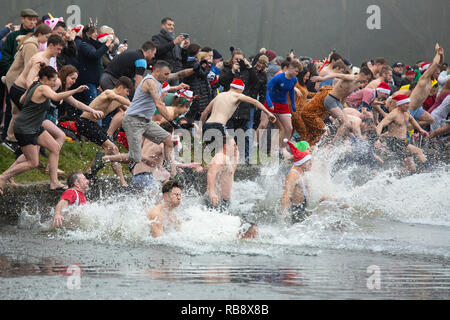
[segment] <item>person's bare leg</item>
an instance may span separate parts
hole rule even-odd
[[[112,164],[111,165],[115,174],[119,177],[120,185],[123,186],[127,187],[128,185],[124,177],[122,167],[120,164],[115,161],[110,163]],[[119,155],[119,150],[117,146],[112,142],[108,139],[102,146],[105,151],[106,155]]]
[[[432,139],[445,134],[450,133],[450,123],[447,123],[442,127],[433,131],[427,139],[428,140]]]
[[[260,144],[261,142],[261,137],[263,130],[267,128],[269,121],[268,117],[267,116],[264,112],[261,112],[260,123],[257,129],[256,134],[257,132],[255,139],[257,139],[256,142]]]
[[[118,111],[115,116],[112,118],[109,129],[108,128],[107,134],[108,136],[113,137],[115,133],[122,125],[122,120],[124,116],[125,113],[122,111]]]
[[[414,162],[413,157],[409,157],[405,159],[405,165],[407,169],[408,169],[411,174],[416,172],[416,166]]]
[[[423,150],[417,147],[410,144],[407,147],[408,152],[409,152],[413,155],[417,157],[421,163],[425,163],[427,160],[427,159],[424,153],[423,154]]]
[[[65,142],[66,136],[64,132],[60,129],[52,122],[48,120],[45,120],[42,125],[45,130],[51,135],[60,146],[62,149],[62,147]],[[66,173],[62,169],[61,171],[58,167],[57,171],[58,175],[62,175]],[[46,171],[46,173],[49,173],[49,166],[47,166]]]
[[[64,188],[67,187],[58,180],[58,170],[59,156],[61,148],[60,144],[46,131],[38,137],[38,144],[46,149],[50,152],[49,157],[49,165],[50,185],[50,189],[53,190],[60,188]]]
[[[0,195],[3,194],[3,189],[9,179],[20,174],[38,167],[39,165],[39,154],[37,146],[31,145],[26,146],[21,148],[26,161],[21,162],[16,164],[17,165],[12,166],[0,175]]]

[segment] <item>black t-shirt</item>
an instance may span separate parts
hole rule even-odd
[[[121,54],[116,56],[109,64],[105,72],[109,73],[117,79],[123,76],[133,79],[137,75],[143,76],[147,68],[147,62],[141,49],[136,51],[127,51]]]

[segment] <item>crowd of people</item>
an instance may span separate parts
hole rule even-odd
[[[278,148],[263,151],[286,161],[293,161],[293,166],[287,177],[281,205],[284,216],[295,222],[304,220],[309,188],[302,177],[311,168],[312,152],[323,145],[340,144],[348,146],[351,151],[345,158],[375,167],[383,161],[381,153],[388,151],[403,162],[406,169],[412,172],[433,169],[418,142],[442,141],[448,147],[450,100],[450,68],[444,62],[444,49],[437,44],[432,62],[421,61],[408,65],[398,61],[390,66],[386,58],[364,61],[359,68],[334,50],[323,61],[296,55],[292,50],[287,57],[279,57],[274,50],[264,48],[247,58],[241,49],[230,47],[230,59],[225,60],[220,52],[205,44],[193,43],[189,34],[175,32],[175,21],[171,18],[162,19],[160,32],[154,35],[136,50],[129,48],[126,40],[120,41],[113,28],[99,25],[91,19],[87,25],[68,28],[63,19],[47,15],[41,18],[32,8],[21,11],[21,26],[10,24],[0,31],[1,58],[0,62],[1,128],[2,146],[15,153],[17,160],[0,177],[0,195],[7,183],[15,184],[13,177],[39,166],[39,154],[47,156],[51,190],[65,191],[55,211],[54,225],[63,226],[63,209],[69,205],[86,203],[84,194],[89,188],[89,183],[106,164],[110,163],[122,186],[129,187],[121,164],[128,164],[134,187],[163,191],[163,203],[149,212],[148,217],[153,221],[152,234],[157,237],[163,234],[164,225],[181,225],[172,212],[180,203],[183,186],[173,179],[183,172],[207,172],[207,206],[226,210],[229,204],[234,176],[241,155],[248,166],[255,150],[262,153],[262,134],[268,130],[276,133]],[[67,186],[60,182],[58,175],[65,174],[58,167],[61,148],[68,140],[77,142],[84,139],[101,147],[90,167],[69,175]],[[201,137],[205,147],[216,145],[214,156],[209,163],[183,163],[178,156],[183,146],[176,129],[188,130]],[[228,134],[230,129],[246,132],[244,154],[240,155],[235,139]],[[246,218],[240,237],[256,237],[258,232],[255,221]],[[119,152],[119,144],[129,151],[125,154]]]

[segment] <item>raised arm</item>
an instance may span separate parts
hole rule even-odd
[[[444,61],[444,51],[442,47],[441,48],[437,42],[435,49],[436,50],[436,54],[431,65],[425,72],[422,76],[425,79],[431,79],[432,75],[438,70],[443,63]]]
[[[185,78],[190,76],[194,74],[194,72],[193,68],[189,68],[191,69],[187,69],[179,71],[180,72],[170,74],[168,81],[173,80],[181,78]]]

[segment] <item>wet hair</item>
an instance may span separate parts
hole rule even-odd
[[[331,61],[335,61],[342,60],[343,59],[341,55],[337,53],[333,53],[330,57],[330,63]]]
[[[47,42],[48,47],[50,45],[56,46],[60,45],[61,46],[65,46],[65,42],[63,38],[58,35],[54,34],[52,34],[49,38]]]
[[[164,184],[162,188],[162,193],[165,194],[166,194],[170,192],[175,188],[179,188],[179,189],[183,190],[184,186],[178,181],[176,180],[170,180]]]
[[[61,27],[65,29],[66,29],[67,26],[65,22],[61,21],[59,21],[55,26],[53,29],[55,29]]]
[[[169,17],[166,17],[162,19],[161,22],[162,25],[167,23],[169,21],[173,21],[171,22],[175,21],[173,19]]]
[[[141,49],[145,52],[149,50],[153,50],[157,48],[157,47],[154,42],[150,41],[147,41],[142,44]]]
[[[23,37],[22,37],[18,43],[18,47],[16,48],[21,48],[21,47],[25,42],[27,40],[33,36],[44,35],[50,34],[52,31],[52,29],[46,24],[44,23],[37,26],[35,33],[30,33]]]
[[[71,65],[66,65],[60,69],[58,74],[61,82],[61,91],[65,91],[70,88],[66,88],[66,80],[69,75],[76,73],[78,74],[79,73],[76,67],[75,67]]]
[[[83,173],[80,169],[79,171],[74,172],[69,175],[67,179],[67,184],[69,188],[71,188],[75,187],[75,183],[79,181],[80,179],[80,175],[84,174]]]
[[[170,63],[167,62],[163,60],[158,60],[154,65],[154,70],[159,69],[167,68],[172,69]]]
[[[45,77],[48,79],[50,79],[58,75],[57,71],[53,68],[54,67],[48,66],[41,62],[40,67],[41,68],[38,74],[39,79],[43,79]]]
[[[117,87],[121,86],[126,89],[132,90],[133,88],[133,83],[131,79],[125,76],[123,76],[119,78],[115,87],[115,88],[119,88]]]
[[[187,52],[188,56],[193,57],[197,55],[201,49],[200,45],[196,44],[197,43],[193,43],[189,45],[186,50],[187,50]]]
[[[387,65],[387,60],[383,57],[379,57],[375,59],[375,64]]]

